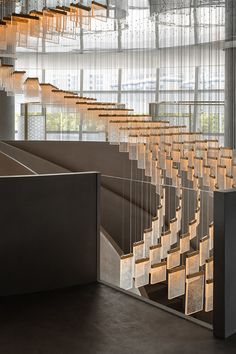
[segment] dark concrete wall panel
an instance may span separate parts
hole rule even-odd
[[[97,280],[97,248],[99,215],[98,210],[99,193],[98,182],[98,175],[94,172],[84,174],[72,174],[43,176],[9,177],[0,178],[0,193],[1,197],[0,212],[0,228],[1,232],[0,243],[0,295],[5,295],[41,291],[93,282]]]
[[[226,338],[236,333],[236,239],[235,235],[236,225],[236,191],[214,192],[214,318],[213,323],[215,336],[221,338]]]

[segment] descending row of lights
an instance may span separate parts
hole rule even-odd
[[[0,22],[0,50],[6,50],[8,45],[16,45],[28,48],[32,46],[31,42],[40,38],[42,38],[48,41],[53,41],[57,40],[58,36],[62,36],[74,38],[80,29],[91,29],[91,19],[106,20],[107,16],[107,6],[97,1],[90,1],[87,6],[80,3],[75,4],[71,3],[69,7],[63,6],[58,6],[55,8],[45,8],[41,11],[34,10],[27,14],[18,14],[14,13],[8,17],[4,17]]]

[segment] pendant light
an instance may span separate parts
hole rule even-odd
[[[185,281],[186,277],[185,272],[185,266],[179,266],[181,267],[177,267],[168,271],[168,300],[174,299],[174,298],[182,296],[185,294]]]
[[[194,314],[203,310],[204,298],[204,272],[202,271],[189,275],[187,275],[186,280],[186,290],[185,311],[185,315],[190,315]]]

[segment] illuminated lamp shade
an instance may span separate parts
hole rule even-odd
[[[144,245],[144,257],[149,257],[149,250],[152,245],[152,230],[153,232],[152,228],[150,228],[145,230],[144,231],[143,235]]]
[[[210,175],[210,189],[211,191],[215,191],[216,187],[216,177],[212,175]]]
[[[159,221],[159,227],[161,230],[164,224],[164,213],[165,205],[164,207],[161,203],[157,208],[157,214]]]
[[[13,72],[13,65],[8,65],[2,64],[0,67],[0,86],[4,89],[6,85],[6,84],[10,77]]]
[[[214,284],[212,278],[211,280],[207,280],[205,284],[205,312],[208,312],[213,311],[213,286]]]
[[[84,29],[88,29],[88,31],[91,27],[91,3],[84,4],[86,3],[83,2],[75,4],[71,3],[69,7],[70,7],[70,20],[74,22],[76,26]]]
[[[52,41],[53,37],[53,31],[52,33],[53,27],[53,15],[48,13],[48,15],[46,12],[44,13],[40,11],[36,11],[34,10],[30,12],[31,17],[35,17],[39,18],[40,33],[39,36],[40,37],[44,38],[46,40]]]
[[[176,189],[176,197],[180,198],[179,197],[182,195],[182,188],[181,190],[182,182],[182,178],[179,174],[176,176],[176,185],[175,183]],[[178,173],[178,169],[177,172]]]
[[[144,242],[142,239],[141,241],[135,242],[133,245],[133,249],[134,261],[144,258],[144,253],[145,251],[144,246]]]
[[[168,270],[179,266],[180,264],[180,247],[175,247],[177,248],[172,249],[167,252],[167,268]]]
[[[187,177],[188,180],[193,181],[194,171],[194,167],[188,166]]]
[[[193,188],[195,191],[199,189],[199,180],[198,175],[197,177],[194,173],[193,178]]]
[[[162,169],[158,167],[157,168],[157,181],[156,186],[158,187],[163,184]],[[235,174],[236,176],[236,173]]]
[[[227,170],[226,166],[224,166],[218,165],[217,168],[217,183],[218,187],[220,190],[224,190],[226,187],[226,176]]]
[[[173,149],[172,152],[172,157],[174,162],[176,163],[180,163],[181,155],[181,150],[179,149]]]
[[[186,255],[186,275],[194,274],[195,273],[199,271],[200,263],[199,251],[195,251]]]
[[[113,121],[109,123],[108,128],[108,140],[111,145],[115,145],[119,144],[119,126],[120,122],[118,121]],[[128,142],[127,145],[128,147]]]
[[[201,210],[199,206],[195,211],[195,218],[197,222],[197,225],[201,224],[200,223],[200,210]]]
[[[194,167],[194,151],[195,150],[191,149],[187,151],[187,156],[186,156],[188,159],[188,166],[190,167]]]
[[[66,15],[66,28],[65,28],[66,32],[67,33],[63,33],[63,37],[75,39],[76,31],[76,27],[73,21],[71,21],[70,14],[70,7],[66,6],[58,6],[60,5],[56,6],[56,10],[60,10],[60,11],[65,13]],[[64,23],[64,28],[65,26],[65,24]]]
[[[226,189],[232,189],[234,184],[233,177],[234,176],[228,176],[227,174],[226,179]]]
[[[210,167],[210,175],[212,176],[216,176],[217,174],[217,170],[218,160],[217,156],[216,158],[212,158],[208,157],[208,164]]]
[[[23,27],[23,33],[21,34],[25,34],[27,36],[35,37],[39,38],[40,36],[40,17],[36,16],[32,16],[29,14],[17,14],[13,13],[12,16],[13,22],[17,22],[18,30],[19,28],[22,29]]]
[[[167,262],[165,261],[151,266],[150,273],[150,284],[155,284],[166,281],[167,277]]]
[[[190,235],[191,234],[188,233],[180,235],[180,254],[185,254],[183,253],[189,252],[190,248]]]
[[[7,27],[6,22],[0,20],[0,50],[6,50],[7,48]]]
[[[138,144],[138,168],[143,169],[145,169],[145,163],[146,149],[146,145],[144,144]]]
[[[177,243],[178,227],[178,222],[177,218],[173,218],[175,219],[170,220],[170,232],[171,230],[170,242],[171,246]]]
[[[25,81],[26,77],[26,72],[24,71],[14,71],[10,77],[5,81],[5,88],[7,92],[17,94],[22,94],[23,92],[23,85]]]
[[[167,231],[162,233],[161,236],[162,253],[162,259],[166,259],[167,257],[168,252],[170,249],[170,245],[171,231],[169,230]]]
[[[187,275],[186,282],[186,290],[185,309],[185,315],[191,315],[195,313],[199,312],[203,310],[204,298],[204,272],[202,271],[203,272],[199,272],[189,275]]]
[[[177,166],[173,166],[172,169],[172,182],[173,186],[178,187],[179,187],[180,179],[178,177],[178,168]]]
[[[138,135],[134,135],[130,134],[129,137],[128,142],[129,158],[131,160],[136,160],[138,159],[137,142]]]
[[[120,261],[120,287],[126,290],[133,288],[133,268],[134,264],[133,259],[133,255],[132,253],[130,254],[121,256]]]
[[[160,162],[160,167],[162,170],[166,170],[166,167],[167,155],[166,151],[160,151],[160,157],[159,164]]]
[[[4,23],[5,21],[7,25],[6,34],[6,41],[8,45],[16,45],[17,37],[17,26],[14,22],[13,24],[10,17],[5,17],[4,19]]]
[[[200,240],[200,244],[199,248],[200,252],[200,266],[201,266],[205,265],[206,261],[209,257],[209,236],[205,236]]]
[[[213,279],[213,274],[214,264],[213,257],[209,258],[206,261],[205,274],[206,280],[210,280]]]
[[[194,172],[197,177],[202,177],[203,175],[203,162],[204,162],[202,157],[194,157]]]
[[[42,83],[40,84],[41,92],[41,100],[43,104],[47,104],[52,103],[52,91],[58,88],[48,83]]]
[[[151,266],[155,264],[157,264],[161,262],[161,244],[159,244],[151,246],[149,251],[150,259],[150,264]]]
[[[65,30],[66,32],[67,22],[67,12],[59,9],[50,9],[49,11],[52,13],[53,17],[53,28],[55,28],[55,31],[63,34]]]
[[[160,204],[161,204],[163,208],[162,209],[163,217],[165,216],[166,212],[166,207],[165,209],[166,205],[166,192],[164,186],[162,189],[162,194],[160,196]],[[164,223],[164,219],[163,222],[162,227]]]
[[[181,228],[182,214],[182,208],[183,207],[179,206],[176,208],[176,212],[177,226],[177,232],[180,232]]]
[[[138,288],[146,285],[149,284],[149,273],[150,263],[149,258],[145,258],[135,261],[135,265],[134,274],[135,281],[134,284],[135,288]]]
[[[146,161],[145,172],[145,176],[150,177],[152,177],[152,153],[150,151],[146,151]]]
[[[157,185],[157,159],[153,160],[152,158],[151,166],[152,164],[151,179],[151,184],[155,186]]]
[[[209,250],[211,251],[214,247],[214,223],[212,222],[209,226]]]
[[[17,24],[17,32],[23,35],[29,36],[29,22],[27,17],[29,16],[25,15],[24,15],[13,13],[11,17],[12,22]]]
[[[155,216],[157,217],[152,218],[152,244],[154,245],[158,244],[161,234],[161,231],[160,224],[158,216]]]
[[[185,281],[186,277],[185,272],[185,266],[182,266],[169,270],[168,275],[168,299],[170,300],[177,297],[181,296],[185,294]]]
[[[227,176],[231,176],[232,174],[232,168],[233,160],[231,156],[227,157],[221,157],[221,164],[222,166],[226,166],[226,172]]]
[[[218,148],[212,147],[208,147],[208,151],[207,154],[208,158],[218,158],[220,154],[220,149]]]
[[[167,157],[166,162],[166,177],[171,179],[172,177],[172,172],[173,162],[173,158]]]
[[[228,147],[221,147],[220,150],[220,156],[223,157],[233,157],[233,152],[232,148]]]
[[[39,100],[41,92],[41,87],[40,89],[39,81],[37,77],[35,78],[31,77],[26,79],[23,85],[23,89],[24,93],[26,99],[31,101],[34,100]]]
[[[107,0],[101,0],[97,1],[92,1],[92,15],[94,18],[102,21],[106,21],[107,17]]]
[[[56,32],[57,26],[56,17],[55,13],[48,8],[44,8],[42,12],[43,12],[43,21],[44,31],[50,32],[54,35],[57,31]]]
[[[206,165],[203,168],[203,185],[209,187],[210,185],[210,166]]]
[[[198,227],[197,220],[195,219],[191,221],[190,221],[189,225],[189,229],[190,239],[191,240],[197,236],[197,225]]]

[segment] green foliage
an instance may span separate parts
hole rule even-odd
[[[225,132],[224,131],[224,118],[223,114],[215,113],[200,112],[200,122],[199,127],[200,125],[200,131],[202,131],[204,133],[211,133],[216,134]]]
[[[90,119],[87,118],[83,120],[83,119],[80,114],[74,113],[47,113],[47,117],[46,122],[47,122],[47,126],[46,128],[48,132],[53,131],[63,132],[64,131],[72,131],[74,132],[82,130],[85,131],[99,131],[104,130],[104,126],[103,122],[99,122],[98,120],[92,118]]]

